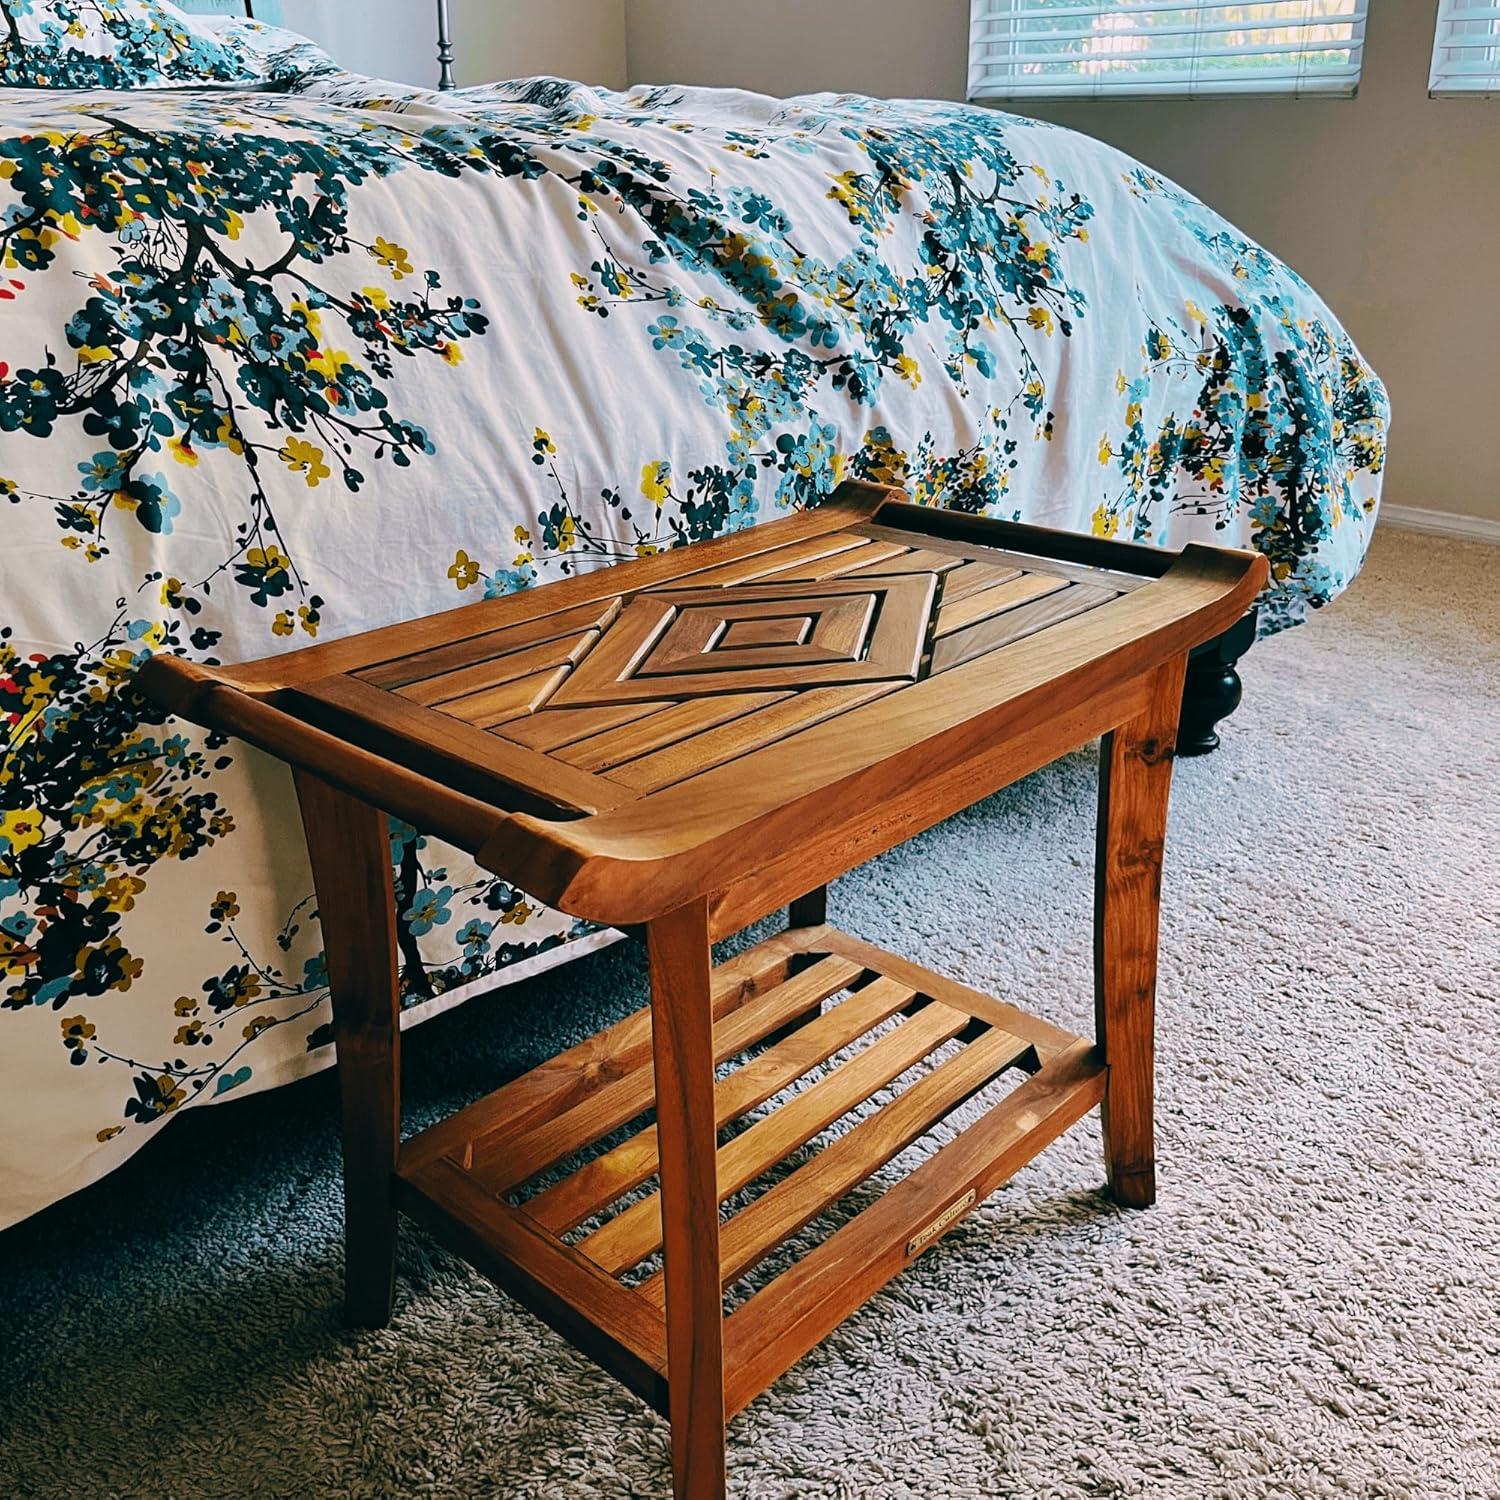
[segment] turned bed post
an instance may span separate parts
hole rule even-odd
[[[1217,726],[1237,709],[1242,699],[1242,683],[1237,669],[1239,662],[1254,643],[1258,626],[1258,612],[1253,608],[1226,632],[1191,652],[1187,667],[1177,739],[1177,753],[1183,757],[1209,754],[1221,745]]]
[[[451,22],[448,0],[438,0],[438,58],[440,74],[438,88],[443,91],[452,91],[456,85],[454,73],[455,53],[452,39]]]

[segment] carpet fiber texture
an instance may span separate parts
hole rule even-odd
[[[740,1417],[731,1430],[732,1493],[749,1496],[1500,1497],[1500,939],[1500,550],[1385,532],[1353,592],[1306,628],[1262,644],[1246,662],[1247,700],[1216,756],[1179,765],[1164,897],[1158,1208],[1128,1214],[1102,1199],[1097,1124],[1078,1126]],[[341,1328],[336,1096],[327,1076],[263,1097],[194,1113],[110,1179],[0,1237],[0,1495],[659,1497],[667,1492],[665,1425],[501,1294],[404,1225],[397,1314],[389,1329],[355,1336]],[[839,883],[832,905],[841,925],[1081,1030],[1088,1026],[1094,756],[1065,760]],[[623,945],[434,1021],[407,1038],[407,1120],[422,1125],[643,1001],[640,956]]]

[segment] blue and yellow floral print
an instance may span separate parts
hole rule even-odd
[[[136,89],[211,83],[247,83],[255,80],[237,51],[219,40],[212,31],[165,0],[0,0],[0,84],[11,87]]]

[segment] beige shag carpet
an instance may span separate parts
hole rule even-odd
[[[1102,1201],[1096,1126],[1067,1136],[733,1424],[732,1493],[757,1497],[1500,1497],[1500,610],[1500,550],[1385,531],[1352,592],[1306,628],[1261,644],[1246,662],[1246,700],[1217,755],[1179,766],[1164,899],[1159,1207],[1125,1214]],[[514,1305],[407,1228],[397,1317],[387,1331],[354,1336],[338,1324],[339,1206],[333,1085],[322,1078],[270,1096],[195,1114],[109,1180],[0,1238],[0,1496],[661,1497],[667,1490],[665,1426]],[[853,930],[1075,1026],[1087,1026],[1093,756],[1078,755],[970,811],[837,886],[834,917]],[[408,1115],[420,1124],[642,1001],[639,959],[620,947],[427,1025],[408,1039]]]

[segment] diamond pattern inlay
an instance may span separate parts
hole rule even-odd
[[[680,698],[749,691],[787,690],[882,681],[914,680],[919,672],[936,591],[936,577],[931,572],[864,579],[841,578],[785,583],[766,582],[710,588],[663,588],[632,597],[589,655],[579,664],[550,701],[557,706],[607,705],[643,699]]]
[[[852,661],[860,658],[878,603],[874,594],[865,590],[846,599],[814,604],[812,613],[787,619],[785,602],[770,602],[686,607],[679,613],[659,643],[641,663],[636,672],[643,677],[757,668],[778,668]],[[797,627],[797,637],[727,648],[726,641],[735,628],[789,623]]]

